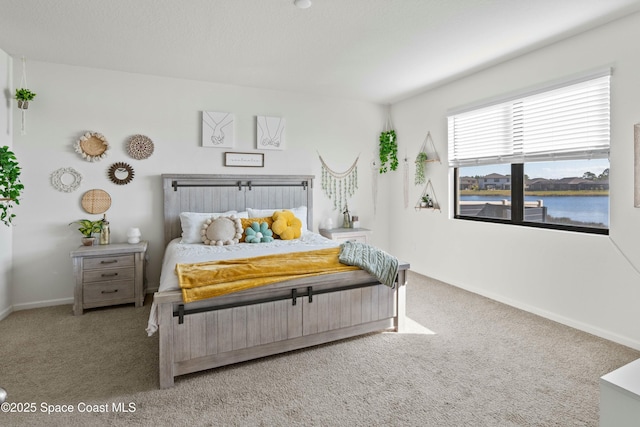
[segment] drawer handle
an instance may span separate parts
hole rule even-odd
[[[116,290],[110,291],[101,291],[102,295],[103,294],[117,293],[118,292],[117,288]]]
[[[118,273],[110,273],[108,274],[105,273],[101,274],[101,277],[114,277],[118,275]]]
[[[109,261],[104,260],[100,262],[102,263],[100,264],[111,264],[116,263],[119,261],[117,260],[107,260]]]

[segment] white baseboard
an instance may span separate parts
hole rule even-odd
[[[0,320],[8,316],[11,312],[31,309],[70,304],[72,305],[74,302],[74,298],[63,298],[61,299],[47,300],[25,303],[19,304],[15,304],[9,307],[5,310],[0,313]],[[156,289],[148,289],[146,293],[148,294],[152,294],[158,290]]]
[[[65,298],[61,299],[49,300],[18,304],[13,304],[13,310],[17,311],[38,308],[61,305],[69,304],[73,304],[74,300],[73,298]]]
[[[0,321],[7,317],[10,314],[14,311],[13,308],[13,306],[10,306],[5,309],[1,311],[0,312]]]

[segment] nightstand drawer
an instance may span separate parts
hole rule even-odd
[[[83,288],[83,299],[85,304],[91,304],[107,302],[118,300],[129,300],[133,301],[134,297],[134,287],[132,281],[118,281],[106,284],[97,284],[85,285]]]
[[[368,243],[368,235],[370,230],[362,228],[339,228],[335,229],[319,229],[319,233],[323,236],[332,240],[340,242],[347,242],[347,241],[363,243],[365,244]]]
[[[96,270],[83,271],[83,284],[98,282],[119,281],[127,281],[131,282],[135,277],[135,267],[131,267],[127,268],[107,268]]]
[[[127,254],[129,255],[113,256],[98,257],[90,258],[85,258],[83,262],[83,267],[85,270],[94,269],[100,269],[122,267],[134,267],[134,254]]]
[[[345,237],[337,236],[339,237],[334,237],[333,240],[341,242],[344,242],[349,241],[354,242],[367,243],[367,239],[366,235],[362,235],[364,236],[357,236]]]

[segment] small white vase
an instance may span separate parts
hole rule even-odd
[[[127,240],[129,244],[136,244],[140,242],[140,238],[141,234],[140,229],[136,227],[133,227],[128,229],[127,236]]]

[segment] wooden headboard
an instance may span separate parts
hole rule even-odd
[[[164,235],[165,245],[175,238],[181,236],[181,228],[179,216],[181,212],[223,212],[231,210],[244,211],[248,208],[263,209],[295,208],[302,206],[307,206],[307,227],[311,230],[313,226],[313,175],[221,175],[199,174],[162,174],[164,197]]]

